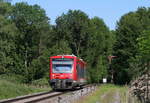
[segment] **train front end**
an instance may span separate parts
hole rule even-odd
[[[50,58],[50,79],[49,83],[53,90],[67,89],[71,89],[73,87],[73,83],[75,79],[74,68],[75,64],[74,59],[76,57],[72,56],[65,56],[61,55],[59,56],[54,56]]]

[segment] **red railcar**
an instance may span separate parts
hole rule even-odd
[[[86,84],[86,63],[81,59],[80,59],[77,57],[73,55],[56,55],[58,56],[54,56],[50,57],[50,78],[49,83],[53,89],[71,89],[77,87],[81,87]]]

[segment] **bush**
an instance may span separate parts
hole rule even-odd
[[[0,75],[0,80],[4,80],[15,83],[23,83],[24,81],[24,77],[20,75],[12,74],[4,74]]]
[[[49,84],[47,79],[46,78],[42,78],[37,80],[32,81],[32,85],[41,87],[46,86],[44,87],[49,87]]]
[[[48,91],[52,89],[49,88],[37,88],[29,85],[17,83],[12,82],[4,80],[0,80],[0,99],[10,98],[18,96],[30,94],[34,93]]]

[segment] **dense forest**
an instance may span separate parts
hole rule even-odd
[[[102,78],[107,77],[109,82],[112,78],[114,83],[119,84],[123,84],[128,83],[134,78],[149,70],[150,64],[149,62],[150,56],[150,8],[143,7],[139,8],[134,12],[130,12],[122,16],[118,22],[117,21],[116,30],[110,30],[106,25],[102,19],[98,17],[89,18],[87,14],[80,10],[70,10],[66,13],[61,14],[55,21],[55,25],[50,24],[50,18],[46,14],[44,9],[37,5],[29,5],[25,2],[13,4],[1,1],[0,2],[0,75],[7,74],[13,74],[22,76],[24,83],[30,83],[34,80],[37,80],[41,78],[48,78],[49,72],[49,57],[54,55],[63,54],[73,54],[83,59],[87,62],[87,76],[90,83],[95,83],[101,82]],[[113,56],[117,58],[113,58],[111,62],[108,60],[108,56]]]

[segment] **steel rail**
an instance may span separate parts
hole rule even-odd
[[[62,92],[59,92],[53,95],[47,96],[49,97],[44,97],[43,99],[39,97],[42,97],[40,96],[56,93],[54,91],[50,91],[48,92],[43,92],[29,95],[21,96],[14,98],[8,99],[0,100],[0,103],[8,103],[20,101],[33,98],[36,97],[37,97],[37,100],[33,100],[33,101],[37,101],[42,100],[45,98],[45,99],[48,98],[56,96],[62,94]],[[29,100],[28,102],[30,102]],[[31,101],[32,103],[32,100]]]
[[[54,97],[61,96],[59,95],[65,94],[65,92],[62,92],[55,94],[43,97],[32,100],[25,102],[26,103],[35,103],[43,100],[50,99]]]
[[[33,94],[29,95],[21,96],[14,98],[2,100],[0,100],[0,103],[33,103],[43,101],[47,99],[52,99],[53,97],[57,97],[58,96],[59,97],[61,95],[66,94],[70,92],[71,94],[71,92],[81,90],[79,89],[75,89],[77,90],[70,91],[58,92],[54,91],[44,92]],[[92,85],[87,85],[83,86],[83,88],[86,88],[94,86]]]

